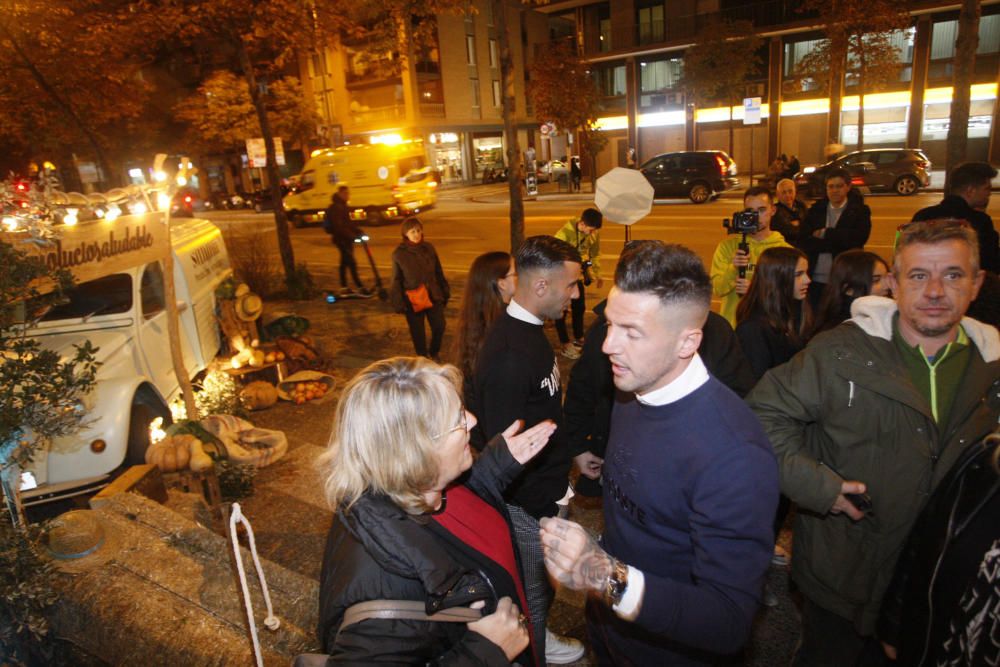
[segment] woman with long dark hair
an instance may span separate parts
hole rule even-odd
[[[843,252],[836,257],[831,268],[829,281],[823,291],[810,330],[807,334],[807,340],[821,332],[834,327],[851,317],[850,306],[856,298],[869,295],[890,296],[890,289],[886,277],[889,272],[889,267],[886,261],[873,252],[856,249]]]
[[[513,295],[516,284],[516,273],[512,256],[508,252],[494,251],[479,255],[473,262],[469,271],[459,316],[458,329],[454,345],[454,358],[467,383],[473,374],[481,345],[493,321],[501,314]]]
[[[807,256],[797,248],[775,247],[764,251],[757,262],[750,286],[738,304],[736,334],[757,379],[763,376],[766,371],[791,359],[805,344],[804,334],[811,322],[809,305],[805,299],[810,282]]]

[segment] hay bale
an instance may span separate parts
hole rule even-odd
[[[61,596],[54,610],[52,629],[56,636],[68,639],[88,653],[112,664],[165,664],[208,665],[253,664],[249,629],[231,550],[225,539],[138,494],[119,494],[96,512],[109,536],[108,549],[73,561],[57,561],[59,572],[55,584]],[[288,665],[295,654],[315,650],[318,583],[262,559],[275,613],[282,625],[275,633],[262,627],[266,609],[248,550],[243,550],[257,626],[266,665]]]

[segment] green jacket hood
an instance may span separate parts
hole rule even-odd
[[[851,306],[851,321],[869,335],[889,341],[892,341],[893,325],[893,318],[898,309],[897,302],[890,298],[870,295],[856,299]],[[984,360],[988,363],[1000,359],[1000,334],[995,327],[990,326],[969,317],[962,317],[961,324],[967,336],[976,346]]]

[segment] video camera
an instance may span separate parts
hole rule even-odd
[[[747,236],[758,232],[760,223],[758,211],[748,208],[743,211],[735,212],[732,217],[731,222],[728,218],[723,220],[723,225],[727,230],[728,234],[742,234],[742,238],[741,243],[737,246],[739,250],[745,253],[749,253],[749,245],[747,242]],[[745,266],[741,266],[738,271],[738,275],[741,279],[746,277],[747,269]]]
[[[727,229],[729,234],[753,234],[759,231],[759,214],[756,210],[748,209],[734,213],[731,222],[728,218],[723,220],[723,226]]]

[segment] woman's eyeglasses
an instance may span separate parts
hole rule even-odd
[[[439,434],[433,436],[432,439],[436,440],[446,436],[453,432],[460,430],[468,431],[468,424],[467,413],[463,405],[459,423],[455,426]]]

